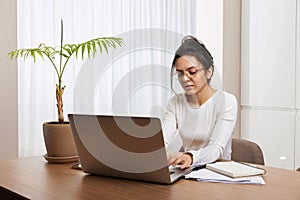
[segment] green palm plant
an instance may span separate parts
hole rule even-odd
[[[107,54],[109,48],[116,48],[124,44],[123,39],[115,37],[107,37],[95,38],[90,40],[83,43],[75,44],[63,44],[63,22],[61,19],[61,35],[60,46],[52,47],[54,46],[48,46],[43,43],[39,44],[37,48],[24,48],[15,50],[8,53],[9,59],[23,58],[24,62],[28,57],[31,57],[35,63],[38,56],[44,59],[45,56],[51,63],[54,68],[58,81],[56,85],[56,99],[57,103],[58,119],[59,123],[64,123],[63,103],[62,99],[65,87],[62,83],[62,80],[65,69],[70,58],[75,54],[77,60],[79,54],[83,60],[87,56],[89,59],[92,55],[94,58],[98,50],[101,54],[105,50]],[[56,61],[58,57],[59,61]]]

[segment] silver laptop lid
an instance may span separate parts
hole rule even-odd
[[[68,114],[72,131],[78,152],[81,164],[84,172],[93,174],[149,181],[165,183],[171,183],[172,181],[169,172],[160,121],[158,118],[144,117],[113,116],[101,115],[92,115]]]

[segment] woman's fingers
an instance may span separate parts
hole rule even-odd
[[[173,162],[174,164],[176,162],[177,164],[176,160],[178,160],[182,155],[182,153],[181,152],[178,152],[168,155],[168,165],[173,165],[174,166]]]
[[[172,154],[168,156],[168,164],[173,166],[180,165],[181,170],[182,169],[186,168],[190,166],[192,161],[191,162],[191,157],[189,155],[179,152]]]

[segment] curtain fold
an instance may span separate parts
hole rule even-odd
[[[43,42],[49,45],[59,46],[60,36],[60,18],[64,23],[64,43],[79,43],[96,37],[111,36],[122,36],[126,37],[125,46],[126,50],[114,50],[109,54],[96,57],[94,62],[74,58],[69,62],[63,77],[63,84],[67,86],[63,97],[64,105],[64,110],[66,121],[68,113],[81,112],[124,114],[162,117],[164,108],[171,94],[169,87],[169,71],[175,50],[180,44],[180,39],[187,34],[195,34],[196,28],[196,0],[112,0],[108,1],[102,0],[68,0],[60,1],[34,0],[26,1],[18,0],[18,48],[25,48],[34,47]],[[40,59],[35,63],[29,58],[25,63],[22,59],[18,61],[19,97],[19,157],[40,155],[46,152],[43,140],[42,127],[43,122],[57,120],[55,93],[56,76],[53,68],[48,62]],[[88,96],[84,96],[83,90],[89,90],[85,84],[78,85],[85,65],[91,65],[94,70],[90,72],[89,80],[81,79],[87,81],[93,81],[93,88]],[[109,63],[103,64],[103,58],[108,59]],[[107,71],[98,72],[99,68],[105,68]],[[93,101],[86,101],[90,97]],[[86,105],[90,102],[94,105]],[[79,91],[75,95],[74,91]]]

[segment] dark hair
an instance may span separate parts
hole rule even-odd
[[[172,63],[171,74],[170,73],[171,86],[172,88],[173,82],[173,75],[175,67],[176,61],[179,58],[183,56],[188,55],[195,57],[202,65],[206,73],[211,66],[214,73],[214,63],[213,58],[210,53],[202,42],[195,38],[195,37],[188,35],[189,36],[185,36],[182,40],[181,46],[179,47],[175,53],[175,56]],[[213,74],[213,72],[211,76],[207,81],[207,83],[209,83]]]

